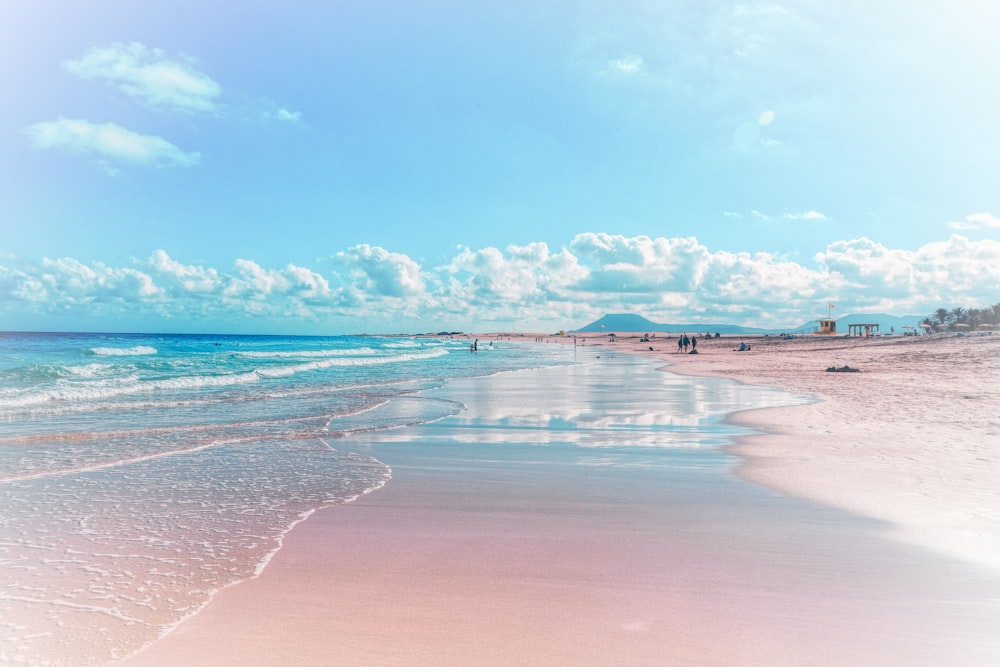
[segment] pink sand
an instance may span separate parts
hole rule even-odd
[[[915,377],[897,374],[915,354],[926,355],[928,368],[975,351],[993,359],[998,347],[916,347],[896,358],[892,347],[830,341],[830,347],[763,347],[736,359],[726,346],[699,345],[702,354],[678,362],[671,370],[728,375],[813,391],[827,400],[814,405],[740,416],[742,422],[766,420],[776,433],[750,439],[738,450],[749,457],[740,474],[781,489],[852,510],[851,514],[721,482],[687,507],[656,474],[560,463],[549,450],[484,443],[475,449],[444,447],[431,454],[421,442],[374,444],[370,452],[393,467],[395,477],[386,487],[349,505],[323,510],[296,528],[261,576],[220,593],[206,609],[129,662],[138,665],[346,665],[876,664],[984,664],[999,658],[1000,583],[994,570],[946,558],[990,547],[990,536],[953,547],[936,542],[992,521],[997,486],[979,488],[992,478],[973,463],[989,441],[946,407],[958,397],[935,400],[908,385]],[[533,403],[544,414],[547,395],[563,390],[553,370],[517,374],[517,389],[534,386]],[[985,405],[994,398],[992,381],[975,383],[976,362],[955,371],[929,368],[940,376],[964,371],[969,401]],[[952,509],[973,506],[964,493],[974,493],[987,520],[970,523]],[[475,391],[467,391],[470,415],[495,413],[496,406],[477,405]],[[863,373],[824,375],[820,369],[847,362]],[[936,510],[926,526],[904,500]],[[771,506],[791,527],[775,531],[767,524]],[[639,342],[618,341],[613,349],[639,351]],[[429,439],[445,437],[432,424],[421,431]]]

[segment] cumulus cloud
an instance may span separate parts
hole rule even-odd
[[[373,296],[398,297],[414,296],[423,292],[424,288],[419,265],[406,255],[390,252],[381,247],[362,244],[337,254],[336,259],[350,271],[351,281],[356,288]]]
[[[769,253],[733,253],[720,251],[709,255],[701,281],[698,285],[697,300],[706,307],[726,306],[725,310],[750,306],[759,311],[784,309],[789,304],[813,298],[824,287],[825,274]]]
[[[52,299],[59,307],[76,306],[113,302],[121,304],[157,298],[162,292],[155,284],[149,275],[130,267],[111,267],[99,262],[87,265],[73,258],[50,259],[45,257],[34,275],[24,274],[24,283],[36,292],[43,294],[47,300]]]
[[[589,277],[585,284],[586,288],[601,291],[613,290],[636,293],[689,292],[696,288],[704,272],[709,254],[708,249],[700,244],[693,238],[651,238],[646,236],[630,237],[600,233],[585,233],[577,236],[570,245],[570,249],[579,256],[587,260],[592,269]]]
[[[192,166],[200,163],[200,154],[196,152],[185,152],[159,136],[141,134],[112,123],[95,124],[85,120],[61,118],[55,121],[39,122],[27,127],[25,131],[33,145],[40,149],[57,149],[97,156],[103,163],[107,160],[157,167],[172,166]]]
[[[952,305],[975,307],[995,304],[1000,275],[1000,240],[974,240],[958,235],[911,250],[892,248],[866,237],[834,242],[806,263],[767,253],[736,253],[712,250],[692,238],[658,238],[584,232],[556,251],[544,243],[473,249],[461,247],[441,265],[424,268],[407,255],[363,244],[336,254],[334,270],[326,276],[303,266],[267,267],[252,259],[236,259],[228,269],[181,262],[159,249],[146,260],[122,268],[65,258],[26,262],[0,257],[0,312],[57,314],[144,313],[194,321],[221,320],[244,323],[248,331],[258,322],[314,322],[336,316],[358,319],[361,330],[376,320],[395,332],[414,322],[453,322],[462,327],[567,328],[613,312],[636,312],[659,322],[728,322],[777,327],[800,324],[834,301],[840,313],[885,311],[916,315]]]
[[[587,276],[587,270],[579,264],[578,258],[566,249],[553,253],[546,244],[539,242],[522,246],[512,245],[503,250],[491,247],[474,251],[463,247],[444,269],[447,280],[438,287],[442,290],[439,302],[453,312],[460,312],[464,309],[473,308],[478,320],[518,319],[518,314],[532,309],[559,308],[573,301],[576,285]]]
[[[221,87],[205,73],[199,70],[193,60],[184,56],[168,57],[164,51],[135,42],[94,47],[79,59],[64,62],[64,68],[84,79],[102,81],[114,86],[142,104],[153,108],[189,112],[212,112],[217,110],[217,99],[221,93]]]
[[[184,292],[209,294],[217,291],[223,283],[218,271],[214,269],[192,265],[186,265],[172,259],[163,249],[155,250],[148,263],[150,268],[164,278],[174,281]]]
[[[165,289],[178,298],[212,297],[220,299],[262,301],[272,298],[289,299],[321,304],[329,302],[333,297],[328,281],[321,275],[309,269],[291,264],[279,269],[268,269],[251,259],[239,258],[234,261],[232,271],[228,272],[195,264],[185,264],[170,257],[163,249],[154,252],[144,265]]]
[[[926,244],[914,251],[887,248],[882,244],[866,238],[835,242],[815,257],[818,264],[839,282],[845,293],[893,300],[900,304],[965,302],[974,304],[983,301],[995,302],[996,287],[1000,282],[1000,241],[972,241],[960,235],[952,235],[947,241]]]

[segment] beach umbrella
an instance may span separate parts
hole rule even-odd
[[[931,325],[924,323],[922,323],[918,326],[926,330],[932,328]]]
[[[962,323],[958,323],[953,325],[954,328],[959,329],[966,329],[970,328],[970,325]]]

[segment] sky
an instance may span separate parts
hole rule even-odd
[[[925,315],[941,307],[982,307],[1000,303],[1000,133],[997,128],[1000,4],[989,0],[747,2],[590,0],[258,2],[90,0],[3,0],[0,14],[0,330],[323,334],[570,330],[610,313],[637,313],[659,323],[728,323],[774,328],[797,326],[829,312]]]

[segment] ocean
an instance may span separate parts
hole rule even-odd
[[[547,366],[588,366],[601,356],[566,345],[481,339],[474,354],[466,337],[325,337],[0,333],[0,663],[31,663],[102,664],[129,656],[204,607],[219,590],[259,574],[280,547],[285,534],[319,508],[347,503],[390,482],[393,473],[384,463],[342,443],[449,418],[459,420],[464,408],[461,394],[436,391],[454,381]],[[518,431],[543,444],[546,433],[590,447],[625,441],[629,446],[716,450],[740,431],[724,424],[724,416],[737,408],[788,401],[775,391],[661,374],[674,389],[653,415],[650,408],[615,404],[613,387],[603,415],[575,415],[573,397],[566,397],[565,415],[532,415],[531,406],[522,406]]]

